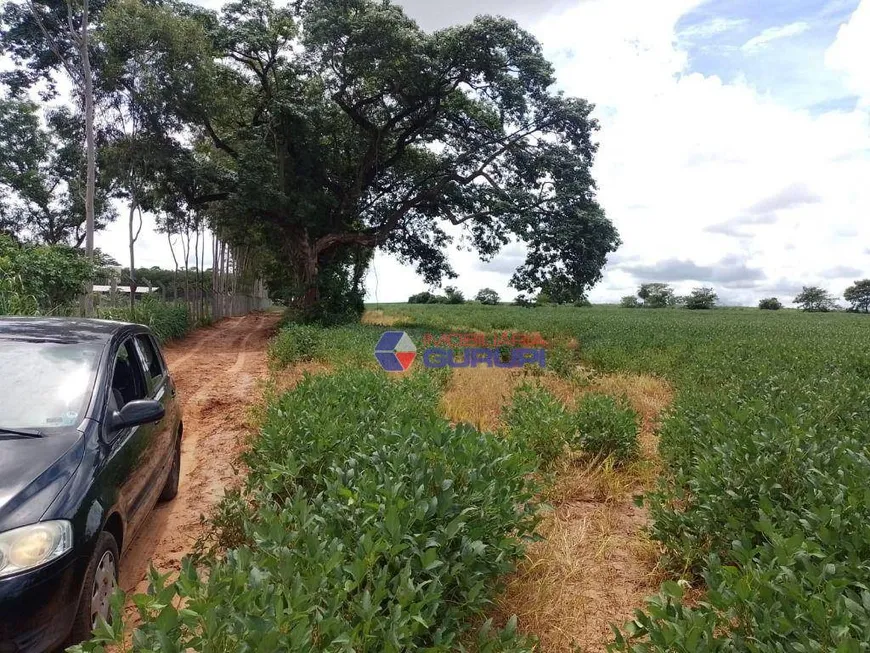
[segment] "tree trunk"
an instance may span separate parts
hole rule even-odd
[[[195,274],[195,286],[199,285],[199,288],[195,288],[195,300],[196,304],[195,311],[197,323],[201,321],[200,306],[201,293],[200,270],[199,245],[200,235],[199,227],[197,224],[194,246]]]
[[[95,192],[96,151],[94,128],[94,111],[93,80],[89,55],[89,30],[88,1],[85,0],[81,27],[80,50],[82,68],[85,117],[85,125],[87,168],[85,203],[86,227],[85,250],[87,259],[94,264],[94,246],[95,212],[94,204]],[[87,293],[84,305],[85,315],[90,318],[94,314],[93,299],[93,282],[89,280],[86,284]]]
[[[134,252],[135,239],[133,230],[134,224],[134,219],[136,208],[136,203],[135,198],[131,200],[128,226],[130,267],[130,273],[129,271],[130,284],[129,288],[130,292],[130,302],[131,318],[132,320],[135,309],[135,293],[136,289],[135,270],[135,257]]]
[[[172,240],[171,233],[167,230],[167,237],[171,253],[173,258],[174,264],[173,289],[173,300],[176,301],[178,300],[178,272],[179,268]]]
[[[301,302],[301,308],[306,315],[315,307],[319,300],[319,292],[317,280],[318,270],[316,254],[310,249],[302,261],[301,277],[302,287],[304,289]]]

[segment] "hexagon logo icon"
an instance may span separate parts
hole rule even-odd
[[[402,372],[408,369],[416,358],[416,347],[408,335],[403,332],[385,332],[377,344],[375,350],[375,357],[383,369],[388,372]]]

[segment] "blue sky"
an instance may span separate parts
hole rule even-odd
[[[703,4],[682,16],[676,24],[676,35],[688,54],[687,71],[716,76],[728,82],[742,78],[758,90],[789,106],[806,109],[817,113],[835,109],[852,110],[860,99],[844,85],[841,76],[825,66],[825,53],[835,38],[840,25],[847,21],[858,6],[858,0],[836,0],[832,2],[801,0],[762,2],[747,0],[715,0]],[[790,34],[764,42],[751,41],[767,31],[768,36]]]

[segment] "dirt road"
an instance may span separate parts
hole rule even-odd
[[[243,317],[226,319],[213,326],[197,330],[191,336],[167,346],[165,351],[169,366],[177,385],[184,413],[181,473],[179,494],[173,501],[157,506],[126,553],[122,564],[121,585],[125,592],[144,592],[147,588],[147,572],[151,563],[162,573],[180,569],[180,562],[202,531],[200,516],[209,513],[221,498],[226,488],[235,486],[241,481],[234,467],[245,436],[249,409],[259,398],[257,383],[267,372],[266,346],[281,315],[277,314],[253,314]]]

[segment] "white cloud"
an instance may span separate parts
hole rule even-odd
[[[746,52],[755,52],[765,47],[774,41],[799,35],[807,31],[811,27],[807,22],[796,22],[785,25],[773,27],[764,30],[759,34],[748,41],[741,48]]]
[[[825,62],[828,67],[843,74],[847,86],[862,98],[863,105],[870,104],[870,36],[870,0],[863,0],[848,21],[841,26],[834,42],[826,53]]]
[[[620,255],[635,261],[630,265],[608,265],[603,282],[591,293],[594,301],[612,301],[635,290],[641,273],[653,279],[659,262],[690,262],[698,269],[713,269],[736,288],[728,293],[730,300],[754,304],[760,296],[783,286],[782,278],[810,283],[825,282],[825,272],[844,262],[870,268],[870,258],[862,251],[870,237],[870,223],[863,218],[870,210],[870,191],[860,178],[870,174],[870,122],[863,112],[831,112],[816,116],[777,103],[742,80],[729,81],[686,71],[686,59],[674,30],[679,18],[697,4],[688,0],[673,0],[653,5],[632,0],[590,0],[565,13],[545,17],[535,30],[556,65],[558,79],[567,92],[597,102],[601,145],[595,171],[600,189],[599,198],[624,239]],[[733,278],[727,271],[730,261],[744,261],[746,288],[738,288],[741,266],[735,262]],[[720,225],[737,220],[741,233],[723,234]],[[679,293],[695,285],[688,275],[683,282],[673,280]],[[858,237],[841,237],[844,224],[858,232]],[[575,43],[571,59],[560,54],[569,43]],[[671,278],[674,266],[664,266],[661,273]]]
[[[736,19],[730,18],[716,17],[705,22],[689,26],[683,29],[678,33],[678,37],[683,40],[705,39],[745,26],[750,22],[746,19]]]

